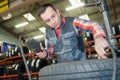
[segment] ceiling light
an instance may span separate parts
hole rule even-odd
[[[36,19],[31,13],[27,13],[27,14],[22,15],[29,21],[35,20]]]
[[[35,36],[32,38],[37,39],[44,37],[43,35],[37,35],[39,36]]]
[[[13,14],[9,13],[3,16],[2,17],[3,20],[6,20],[11,18],[13,16],[11,15]]]
[[[26,22],[19,24],[15,25],[15,28],[19,28],[24,26],[28,24],[28,22]]]
[[[64,10],[69,11],[75,9],[79,7],[84,6],[84,3],[80,3],[82,4],[78,4],[67,8]]]
[[[73,5],[65,9],[66,11],[70,11],[71,10],[79,7],[84,6],[84,3],[79,0],[69,0],[69,2]]]
[[[86,14],[78,17],[81,19],[90,20],[89,16]]]
[[[70,0],[68,1],[72,4],[70,5],[75,5],[81,3],[81,1],[79,0]]]
[[[45,33],[46,28],[45,27],[42,27],[38,29],[43,33]]]

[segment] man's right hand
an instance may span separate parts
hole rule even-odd
[[[46,57],[47,55],[47,53],[44,47],[41,46],[41,49],[42,51],[38,53],[36,53],[37,56],[42,59]]]

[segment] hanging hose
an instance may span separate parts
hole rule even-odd
[[[24,38],[26,37],[22,35],[20,36],[19,37],[19,45],[22,56],[25,66],[28,76],[29,80],[32,80],[30,74],[27,64],[27,62],[25,58],[24,53],[23,51],[21,42],[22,38]]]
[[[115,50],[110,46],[108,47],[106,47],[105,50],[107,54],[105,55],[109,58],[113,57],[113,69],[112,80],[116,80],[117,70],[117,61],[116,63],[117,59],[117,58]]]

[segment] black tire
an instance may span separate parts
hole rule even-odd
[[[112,80],[113,63],[113,60],[111,59],[100,59],[102,60],[94,59],[96,60],[91,60],[77,61],[64,63],[60,63],[47,66],[41,69],[39,73],[39,80]],[[117,79],[115,80],[120,80],[120,58],[118,59],[117,60]]]

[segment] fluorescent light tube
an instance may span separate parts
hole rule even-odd
[[[46,28],[45,27],[42,27],[38,29],[43,33],[45,33]]]
[[[35,36],[32,38],[37,39],[44,37],[43,35],[37,35],[39,36]]]
[[[27,13],[27,14],[22,15],[29,21],[35,20],[36,19],[31,13]]]
[[[3,15],[2,18],[4,20],[10,19],[12,16],[12,14],[10,13]]]
[[[79,16],[80,19],[90,20],[89,16],[86,14],[84,15]]]
[[[82,4],[75,5],[67,8],[64,10],[69,11],[75,9],[84,5],[84,3],[80,3]]]
[[[76,5],[81,3],[81,1],[79,0],[69,0],[69,1],[72,5]]]
[[[29,24],[27,23],[29,22],[25,22],[20,24],[15,25],[15,28],[19,28],[22,27]]]

